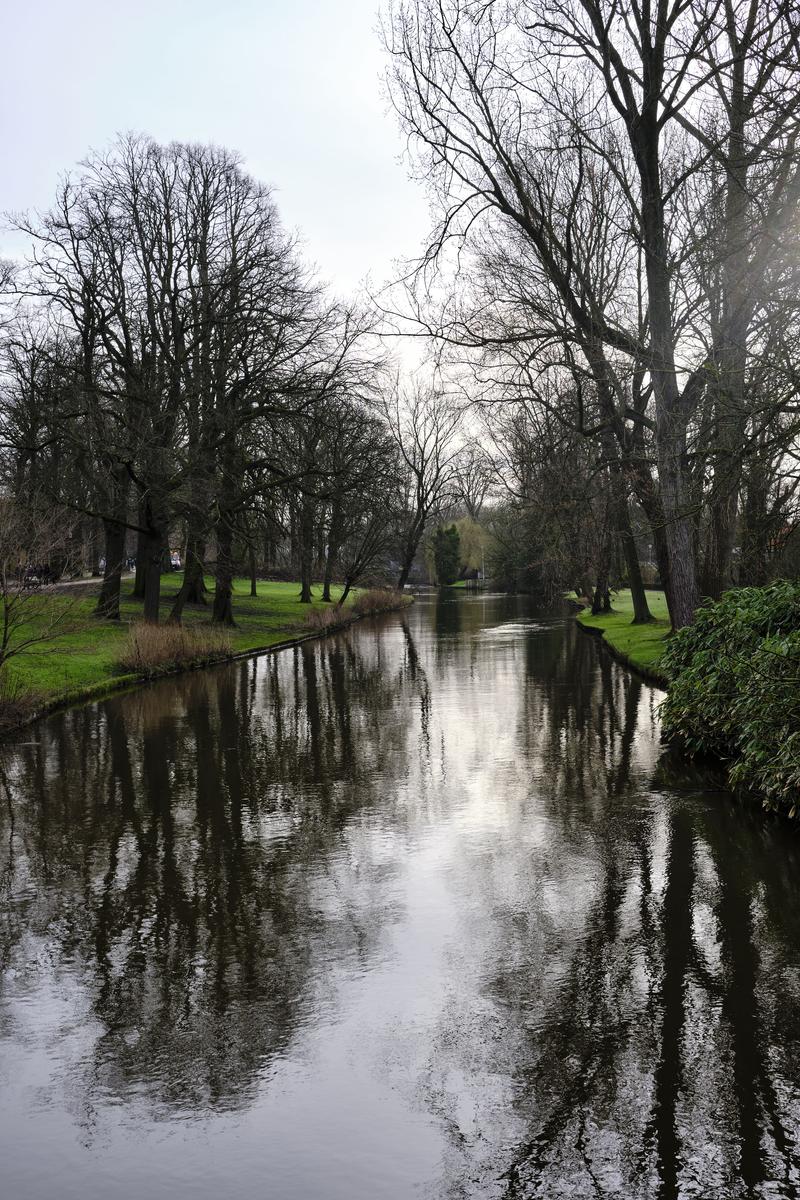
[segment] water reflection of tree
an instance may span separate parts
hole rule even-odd
[[[4,923],[0,931],[3,964],[24,968],[34,937],[40,946],[39,958],[77,976],[101,1029],[83,1083],[122,1094],[132,1087],[160,1104],[193,1110],[246,1103],[267,1062],[285,1049],[304,1019],[328,964],[375,953],[391,914],[381,890],[380,871],[353,877],[339,837],[350,816],[380,800],[380,778],[405,751],[410,706],[397,706],[398,679],[384,669],[377,641],[345,635],[268,660],[199,674],[96,706],[68,712],[41,725],[32,744],[7,752],[3,771],[7,789],[0,815]]]
[[[493,1194],[490,1174],[506,1195],[520,1197],[753,1197],[800,1194],[800,1101],[797,1076],[800,918],[797,889],[798,852],[781,831],[735,807],[726,795],[697,794],[697,776],[678,781],[666,775],[671,759],[660,760],[654,693],[615,665],[591,640],[540,627],[528,637],[517,732],[520,758],[533,775],[531,798],[520,808],[519,847],[504,841],[498,863],[486,849],[470,866],[470,881],[478,896],[463,936],[484,955],[485,992],[494,1005],[481,1064],[487,1081],[509,1074],[515,1121],[529,1131],[502,1163],[495,1159],[477,1190],[454,1183],[452,1195]],[[452,1036],[458,1017],[451,1011],[438,1049],[437,1075],[475,1069],[475,1043]],[[456,1122],[453,1151],[465,1174],[479,1147],[466,1144]],[[506,879],[507,908],[498,907],[498,878]],[[547,833],[540,838],[526,836],[539,821]],[[476,922],[476,915],[494,906],[491,920]],[[498,1125],[507,1102],[500,1093]]]
[[[462,628],[462,618],[466,607],[460,599],[451,592],[440,590],[436,597],[434,626],[436,635],[435,648],[439,661],[447,658],[449,649],[448,644],[449,640],[457,638]]]
[[[526,642],[526,660],[518,736],[520,748],[540,778],[546,780],[554,814],[563,826],[569,817],[578,836],[584,833],[586,822],[604,816],[610,799],[628,791],[632,768],[638,773],[652,767],[656,721],[648,687],[621,669],[587,636],[574,633],[565,637],[563,627],[555,625],[537,631]],[[645,736],[637,741],[637,732],[644,722]],[[643,753],[649,753],[648,761],[640,761]],[[635,749],[638,756],[635,764],[631,761]]]
[[[540,646],[529,662],[527,719],[544,734],[536,750],[547,765],[551,789],[547,810],[553,832],[545,864],[567,912],[575,886],[590,895],[580,913],[580,929],[552,930],[549,952],[560,964],[558,986],[541,987],[548,961],[518,945],[500,952],[491,990],[517,1017],[536,1009],[535,1031],[515,1029],[527,1046],[520,1056],[528,1065],[518,1076],[518,1109],[533,1131],[503,1173],[507,1194],[517,1196],[741,1197],[796,1194],[800,1172],[796,1065],[800,1003],[796,981],[798,935],[797,852],[778,829],[763,828],[754,840],[754,824],[723,795],[681,796],[643,806],[636,729],[649,714],[646,688],[631,679],[584,638],[561,641],[559,670],[543,663]],[[589,882],[576,876],[576,848],[594,874]],[[505,962],[525,963],[526,970],[506,971]],[[581,806],[582,821],[576,829],[573,806]],[[565,671],[575,686],[558,688]]]
[[[289,1048],[323,992],[333,1002],[330,973],[380,959],[391,920],[391,856],[360,873],[351,863],[354,836],[406,785],[396,824],[445,813],[445,829],[467,849],[448,863],[463,908],[464,986],[455,986],[424,1084],[431,1109],[453,1133],[452,1195],[513,1196],[741,1197],[797,1194],[800,904],[797,897],[798,852],[775,828],[711,793],[702,797],[659,749],[652,692],[616,667],[591,641],[540,621],[521,637],[480,640],[484,614],[478,601],[463,604],[460,638],[436,639],[436,605],[380,634],[368,628],[275,658],[194,676],[48,721],[4,763],[9,792],[0,805],[1,952],[4,964],[18,968],[21,992],[31,960],[82,988],[100,1030],[83,1083],[176,1108],[245,1104],[269,1063]],[[492,783],[479,770],[498,738],[519,791],[497,819],[497,842],[482,843],[480,821],[460,827],[437,763],[444,730],[475,726],[475,754],[462,738],[454,786],[490,806]],[[464,1134],[458,1101],[483,1081],[489,1100],[478,1099],[478,1135]],[[516,602],[502,602],[489,621],[519,620]],[[478,1161],[484,1177],[470,1190]],[[477,688],[461,692],[472,671]]]

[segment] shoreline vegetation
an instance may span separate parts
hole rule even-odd
[[[690,759],[715,761],[726,769],[728,788],[792,819],[800,817],[800,582],[780,579],[765,586],[728,589],[720,600],[703,604],[697,610],[694,623],[670,635],[663,592],[647,592],[652,611],[663,618],[648,625],[633,626],[631,593],[616,592],[612,612],[593,615],[584,609],[576,614],[576,622],[588,632],[601,636],[614,658],[667,691],[661,710],[663,737]]]
[[[605,645],[615,658],[644,677],[647,681],[664,688],[668,687],[668,676],[661,668],[661,660],[671,628],[668,617],[665,593],[659,590],[647,590],[647,600],[654,619],[650,624],[632,625],[634,612],[632,595],[628,588],[613,593],[612,611],[593,615],[588,607],[583,607],[576,615],[576,621],[584,630],[602,638]],[[581,601],[570,595],[570,603],[581,605]]]
[[[0,734],[11,732],[59,708],[102,698],[107,694],[173,675],[282,649],[344,629],[361,618],[401,609],[413,603],[413,597],[388,589],[352,589],[342,607],[337,604],[343,588],[332,586],[330,603],[312,595],[312,602],[301,604],[299,582],[258,581],[256,597],[250,595],[250,580],[234,579],[237,624],[232,628],[220,628],[209,621],[213,596],[213,584],[206,604],[184,609],[182,626],[166,623],[170,605],[180,585],[181,575],[165,576],[162,586],[163,621],[156,626],[143,623],[141,603],[124,593],[121,599],[121,621],[104,621],[92,616],[97,596],[97,587],[80,588],[75,594],[55,593],[51,601],[66,608],[62,630],[56,638],[38,644],[9,663],[0,698]]]
[[[691,758],[711,757],[726,763],[730,788],[760,798],[764,808],[787,813],[791,819],[800,815],[800,580],[776,580],[766,586],[734,588],[726,592],[721,600],[699,607],[693,624],[676,632],[670,639],[662,662],[671,682],[661,713],[663,735]]]

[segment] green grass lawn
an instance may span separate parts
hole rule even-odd
[[[618,652],[629,660],[632,665],[656,672],[664,646],[664,640],[671,628],[664,593],[660,591],[647,591],[648,604],[655,621],[646,625],[633,625],[633,605],[630,591],[626,589],[612,593],[612,613],[593,616],[587,608],[578,615],[577,620],[585,627],[602,630],[604,638]]]
[[[34,646],[9,663],[9,677],[25,691],[33,693],[48,703],[99,691],[120,680],[122,673],[116,664],[127,638],[130,623],[141,618],[142,603],[131,598],[132,579],[123,581],[121,622],[96,620],[91,614],[96,602],[96,595],[59,595],[55,601],[65,609],[64,632],[54,640]],[[250,598],[250,580],[236,579],[234,585],[234,617],[238,627],[230,631],[234,653],[271,646],[304,631],[305,616],[311,607],[328,608],[320,599],[321,586],[315,587],[313,606],[299,604],[299,583],[258,582],[258,597]],[[161,616],[166,619],[183,575],[177,572],[163,577]],[[206,608],[184,608],[183,623],[189,627],[210,621],[211,599]],[[342,590],[334,587],[331,594],[337,599]],[[358,592],[351,592],[347,605]]]

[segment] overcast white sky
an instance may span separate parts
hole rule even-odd
[[[240,151],[251,174],[273,185],[285,225],[302,233],[307,255],[339,292],[352,290],[369,271],[376,283],[389,274],[392,260],[418,253],[427,228],[427,209],[422,191],[408,180],[406,167],[397,162],[403,143],[380,90],[384,60],[376,30],[378,0],[143,0],[126,4],[110,0],[7,0],[3,20],[3,51],[0,72],[0,211],[48,207],[59,175],[93,148],[103,147],[120,131],[146,132],[160,140],[210,141]],[[1,233],[0,251],[19,253],[19,241]]]

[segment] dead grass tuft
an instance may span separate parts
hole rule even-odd
[[[223,660],[232,656],[232,644],[229,632],[214,627],[190,628],[168,624],[155,625],[138,623],[131,626],[127,643],[118,660],[118,664],[123,670],[141,675],[157,674],[175,667],[192,665],[199,662]]]
[[[376,614],[392,611],[402,608],[411,602],[411,598],[395,590],[384,588],[371,588],[357,596],[352,606],[353,611],[360,616]]]
[[[399,609],[411,603],[411,598],[391,589],[373,588],[357,595],[352,604],[344,607],[334,606],[323,608],[313,608],[306,613],[305,624],[309,629],[321,633],[343,627],[359,617],[374,615]]]
[[[16,728],[27,722],[35,713],[41,702],[39,697],[26,689],[19,681],[9,674],[8,670],[0,669],[0,732]]]
[[[348,610],[333,606],[324,608],[312,608],[305,615],[304,623],[308,628],[317,632],[321,632],[345,625],[352,619]]]

